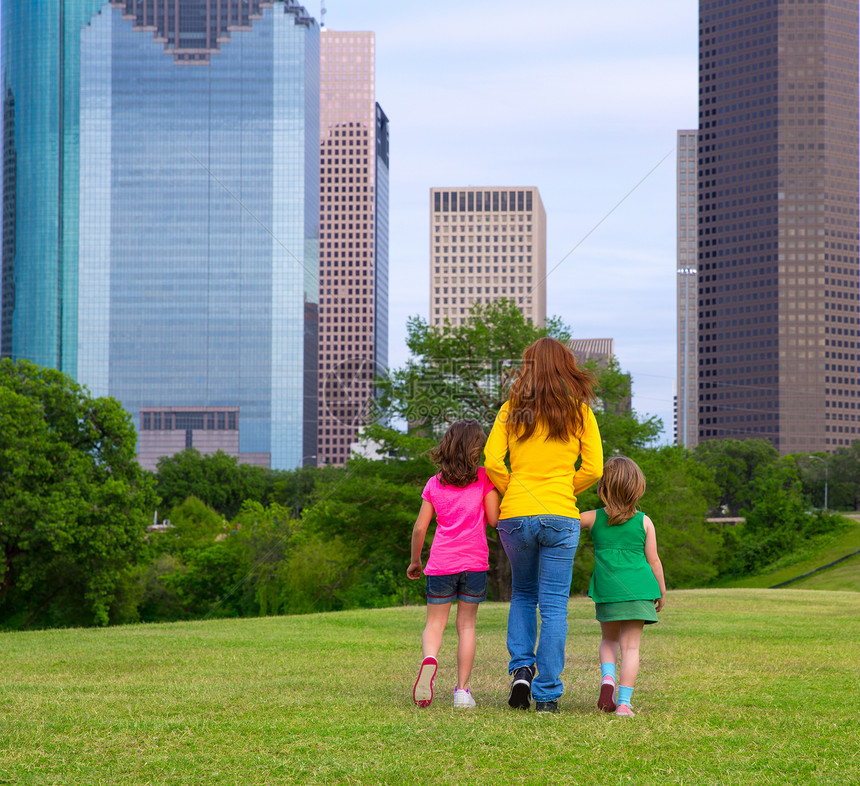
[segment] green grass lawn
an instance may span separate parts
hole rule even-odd
[[[737,579],[720,580],[715,587],[748,588],[767,588],[828,564],[837,559],[860,549],[860,521],[854,520],[837,533],[821,537],[792,554],[787,556],[762,573]],[[787,588],[797,588],[831,590],[860,590],[860,563],[854,558],[814,576],[791,584]],[[829,575],[839,567],[839,572]]]
[[[472,684],[478,708],[454,711],[451,705],[456,635],[450,624],[441,656],[436,701],[426,710],[411,705],[411,688],[420,658],[421,606],[290,617],[0,634],[0,784],[257,784],[302,783],[346,784],[505,783],[719,784],[854,783],[860,781],[860,720],[856,696],[860,667],[857,593],[792,590],[704,590],[671,592],[660,623],[645,630],[633,720],[597,712],[599,626],[594,621],[591,600],[571,600],[564,698],[558,716],[512,711],[507,706],[506,605],[489,603],[480,609],[478,657]]]
[[[851,557],[826,570],[792,583],[788,586],[793,589],[840,590],[860,591],[860,554]]]

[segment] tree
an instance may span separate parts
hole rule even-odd
[[[419,317],[410,318],[407,325],[407,344],[412,356],[404,367],[391,371],[377,381],[382,394],[375,404],[375,417],[378,422],[388,422],[392,417],[404,420],[427,435],[439,435],[452,422],[460,418],[475,418],[489,430],[503,402],[507,400],[509,387],[520,367],[524,350],[540,337],[551,336],[563,342],[570,341],[571,331],[559,318],[550,318],[545,328],[535,326],[526,319],[513,301],[503,299],[487,304],[474,304],[462,326],[432,326]],[[605,454],[626,453],[652,442],[662,429],[661,421],[654,417],[641,420],[630,408],[631,378],[622,371],[616,359],[612,358],[605,363],[585,362],[596,379],[594,410],[603,441]]]
[[[230,527],[221,515],[194,496],[190,496],[170,510],[168,516],[171,527],[162,533],[152,533],[150,537],[154,548],[165,552],[182,556],[186,553],[209,545],[222,535],[229,531]]]
[[[501,405],[506,401],[509,384],[520,363],[524,349],[541,337],[549,335],[563,341],[570,339],[569,330],[556,318],[549,319],[545,328],[535,326],[524,317],[512,300],[503,299],[486,304],[474,303],[463,325],[433,326],[420,317],[411,317],[407,323],[407,346],[412,356],[402,368],[391,371],[377,381],[381,396],[376,403],[377,419],[394,416],[413,424],[420,424],[426,433],[438,433],[456,419],[468,417],[477,419],[486,427],[491,426]]]
[[[666,447],[634,451],[629,456],[639,464],[646,478],[646,491],[638,507],[653,520],[657,533],[658,547],[669,587],[701,586],[718,574],[717,557],[722,535],[709,527],[706,520],[708,512],[715,503],[719,492],[710,470],[693,460],[682,447]],[[573,591],[583,592],[587,590],[594,563],[593,546],[588,531],[583,531],[574,569]],[[579,497],[578,502],[581,511],[604,506],[594,486]]]
[[[157,464],[156,488],[165,508],[170,508],[181,503],[189,496],[194,496],[229,519],[237,515],[244,501],[249,499],[266,504],[272,487],[272,477],[270,471],[263,467],[240,464],[236,458],[221,451],[205,455],[193,448],[188,448],[173,455],[160,458]]]
[[[805,512],[802,495],[802,488],[792,461],[787,458],[764,467],[751,485],[751,501],[749,507],[742,510],[742,514],[745,518],[738,549],[728,569],[728,573],[741,574],[756,572],[771,562],[796,548],[807,531],[816,529],[814,518]]]
[[[795,464],[798,475],[802,483],[804,496],[808,499],[811,506],[824,508],[825,484],[827,488],[827,507],[832,510],[860,510],[860,440],[856,440],[850,446],[836,448],[832,454],[821,452],[813,454],[793,454],[791,458]]]
[[[355,566],[359,561],[353,550],[341,542],[339,538],[323,536],[317,533],[305,533],[299,529],[293,538],[285,569],[285,575],[281,587],[283,612],[292,614],[330,611],[340,609],[348,604],[347,587]]]
[[[289,555],[292,549],[292,539],[295,523],[287,509],[275,503],[265,507],[259,503],[250,500],[245,502],[240,513],[234,521],[235,535],[230,541],[241,556],[240,560],[241,578],[233,588],[226,589],[236,595],[235,602],[242,614],[270,615],[279,613],[286,599],[282,590]]]
[[[669,587],[701,586],[717,575],[716,557],[722,540],[720,533],[709,526],[706,520],[718,497],[719,491],[711,471],[690,458],[685,449],[678,447],[665,447],[636,453],[635,458],[646,476],[647,488],[639,507],[654,521],[657,532],[659,549]]]
[[[831,456],[827,457],[829,474],[828,478],[829,484],[829,505],[831,509],[842,510],[860,510],[860,440],[855,440],[849,447],[838,447]]]
[[[370,438],[381,443],[385,451],[395,453],[396,457],[373,461],[358,457],[350,459],[345,467],[329,470],[319,475],[313,505],[305,509],[302,519],[303,538],[315,538],[327,543],[337,544],[339,553],[353,555],[351,569],[343,571],[330,586],[320,588],[326,607],[334,608],[352,605],[377,605],[381,595],[391,599],[409,597],[416,599],[414,582],[408,580],[405,573],[409,560],[411,532],[421,503],[421,491],[436,469],[425,453],[434,441],[413,435],[404,435],[385,427],[372,426],[368,431]]]
[[[319,468],[311,466],[307,466],[291,470],[273,470],[271,474],[272,486],[270,497],[272,502],[276,502],[290,510],[293,518],[298,519],[305,507],[311,503],[315,486],[320,473],[326,471],[328,467]]]
[[[606,362],[599,364],[589,360],[585,365],[593,370],[596,378],[596,392],[597,400],[593,408],[600,432],[604,448],[604,452],[607,456],[617,454],[628,455],[653,443],[662,430],[662,420],[653,416],[640,421],[638,414],[628,406],[632,396],[632,380],[630,375],[622,371],[617,358],[613,357]]]
[[[67,375],[26,362],[0,361],[0,612],[4,625],[29,627],[35,624],[106,624],[118,584],[143,550],[145,529],[157,500],[151,480],[141,469],[135,458],[136,436],[131,418],[113,398],[93,398]]]
[[[712,470],[720,493],[718,505],[725,515],[738,516],[741,509],[750,507],[756,497],[756,481],[767,468],[775,464],[778,459],[778,452],[768,440],[760,439],[738,440],[728,439],[703,441],[693,451],[694,458]]]

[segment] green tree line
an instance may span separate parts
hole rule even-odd
[[[465,325],[434,327],[419,319],[409,320],[410,362],[379,380],[380,395],[365,434],[384,459],[351,458],[345,466],[276,471],[242,464],[224,454],[202,455],[192,449],[161,459],[155,473],[143,472],[134,458],[136,439],[130,416],[111,398],[94,398],[64,374],[23,362],[0,361],[0,626],[6,629],[296,613],[423,602],[423,586],[405,578],[411,532],[425,482],[435,471],[427,453],[447,423],[460,417],[476,417],[488,427],[505,397],[523,349],[543,334],[568,339],[571,331],[556,319],[541,328],[529,324],[509,301],[475,308]],[[701,587],[718,578],[755,573],[815,536],[839,529],[843,520],[822,510],[825,478],[830,509],[856,509],[860,500],[860,441],[829,454],[779,456],[766,440],[704,442],[694,450],[653,445],[662,425],[629,409],[631,378],[612,360],[590,366],[597,380],[595,410],[607,454],[628,454],[642,466],[649,484],[641,506],[655,522],[669,587]],[[492,530],[490,594],[496,601],[509,598],[508,564]],[[572,593],[585,592],[593,564],[593,549],[585,532],[575,562]],[[593,488],[580,496],[580,509],[601,506]],[[708,517],[745,517],[739,527],[708,523]]]

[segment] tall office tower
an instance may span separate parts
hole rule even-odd
[[[316,453],[318,463],[342,464],[348,457],[373,395],[373,377],[387,367],[388,339],[388,203],[389,153],[388,119],[375,99],[375,38],[373,32],[344,32],[322,29],[321,38],[320,169],[320,209],[321,239],[320,258],[319,429]]]
[[[191,446],[206,451],[222,448],[246,462],[281,468],[295,467],[316,450],[319,173],[319,27],[295,0],[173,0],[169,3],[142,0],[27,3],[2,0],[2,69],[4,108],[2,354],[65,370],[97,395],[115,396],[130,413],[139,432],[139,458],[151,469],[158,457]]]
[[[841,0],[700,0],[699,131],[698,145],[699,439],[767,438],[783,453],[830,451],[860,438],[858,415],[858,163],[858,3]]]
[[[677,264],[677,377],[675,407],[675,444],[693,449],[698,443],[698,388],[699,372],[697,360],[698,316],[698,294],[696,261],[697,253],[697,201],[696,197],[697,165],[697,133],[694,129],[677,131]]]
[[[503,298],[514,300],[523,314],[534,324],[544,325],[546,317],[546,215],[537,187],[470,187],[466,188],[432,188],[430,194],[430,325],[442,325],[447,318],[453,327],[462,324],[473,304],[490,302]]]

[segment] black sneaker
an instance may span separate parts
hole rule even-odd
[[[543,702],[535,702],[535,712],[558,713],[558,702],[555,700],[551,701]]]
[[[533,665],[516,669],[513,675],[508,702],[509,706],[515,709],[529,709],[531,697],[531,684],[536,672],[536,667]]]

